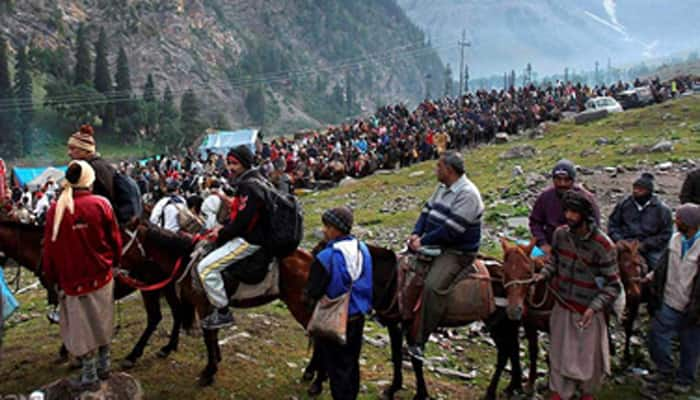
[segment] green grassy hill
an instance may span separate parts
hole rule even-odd
[[[654,163],[700,158],[700,97],[689,97],[661,105],[627,112],[580,127],[568,122],[549,126],[541,139],[521,138],[505,145],[486,145],[465,153],[468,174],[480,188],[487,206],[486,231],[502,230],[505,216],[527,215],[527,206],[517,197],[526,187],[527,175],[531,173],[547,173],[556,160],[566,157],[585,167],[650,165]],[[282,305],[278,303],[256,309],[236,311],[238,326],[221,333],[220,339],[228,339],[222,348],[223,358],[215,386],[203,390],[196,387],[195,378],[205,363],[205,352],[201,338],[183,337],[179,351],[166,360],[158,359],[154,353],[168,340],[162,328],[152,339],[144,357],[131,373],[141,380],[149,399],[193,398],[204,399],[305,399],[305,384],[299,382],[301,371],[308,359],[306,338]],[[428,162],[389,174],[380,174],[331,190],[303,197],[307,226],[307,245],[314,241],[312,234],[319,226],[321,212],[326,208],[346,204],[354,207],[360,232],[375,242],[398,249],[411,228],[423,203],[435,187],[434,162]],[[57,327],[48,325],[44,317],[45,301],[42,291],[32,291],[20,296],[23,309],[11,322],[0,362],[0,393],[27,393],[44,383],[68,375],[66,370],[51,363],[60,343]],[[468,328],[456,330],[459,336],[452,341],[440,340],[429,344],[428,357],[435,357],[435,366],[457,369],[464,372],[476,371],[476,377],[468,382],[447,378],[430,368],[427,377],[431,393],[435,398],[454,399],[477,399],[483,394],[494,365],[495,351],[485,338],[471,335]],[[389,384],[391,373],[388,347],[365,343],[362,358],[362,399],[372,399]],[[121,305],[121,329],[115,340],[113,353],[115,358],[125,357],[145,326],[145,314],[138,300],[128,300]],[[620,385],[609,384],[599,395],[604,400],[637,398],[635,381],[629,380]],[[671,153],[622,154],[633,146],[654,144],[661,139],[673,141],[674,149]],[[513,146],[532,145],[538,152],[531,159],[503,160],[498,157]],[[414,388],[410,371],[406,370],[406,389],[399,394],[401,399],[412,398]],[[367,326],[366,335],[376,339],[387,337],[383,329],[372,323]],[[487,235],[486,252],[497,255],[499,250]],[[525,174],[513,178],[512,169],[520,164]],[[609,144],[602,146],[594,144],[599,137],[606,137]],[[170,318],[166,315],[163,326],[170,327]],[[586,156],[581,154],[584,149],[594,153]],[[321,399],[330,399],[327,389]]]

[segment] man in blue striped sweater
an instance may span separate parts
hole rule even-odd
[[[413,356],[422,357],[422,350],[430,335],[438,326],[446,312],[449,290],[462,269],[470,267],[478,252],[481,239],[481,226],[484,207],[479,190],[466,176],[462,154],[451,151],[443,154],[437,164],[436,174],[440,184],[425,206],[408,241],[409,248],[415,252],[424,247],[432,247],[441,249],[441,254],[433,260],[425,278],[421,307],[416,320],[414,344],[408,349]]]

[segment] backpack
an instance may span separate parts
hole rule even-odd
[[[134,217],[141,217],[143,213],[143,208],[141,192],[137,183],[129,176],[118,171],[116,171],[113,178],[114,205],[117,221],[121,224],[127,222]]]
[[[204,225],[202,220],[190,211],[185,202],[174,196],[171,197],[162,209],[159,219],[161,228],[164,226],[164,217],[166,208],[171,205],[175,206],[177,210],[177,221],[181,231],[193,234],[200,233]]]
[[[296,250],[303,238],[303,217],[300,205],[297,201],[296,197],[290,194],[283,194],[278,191],[268,182],[264,182],[256,179],[264,189],[263,192],[268,218],[265,235],[265,240],[264,247],[272,254],[277,257],[284,257]]]

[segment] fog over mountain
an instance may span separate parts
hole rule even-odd
[[[444,61],[450,63],[455,72],[459,67],[459,49],[456,44],[464,28],[472,46],[466,49],[466,56],[472,77],[497,74],[514,69],[520,73],[529,61],[540,74],[561,73],[565,67],[592,70],[597,59],[604,69],[610,57],[613,67],[638,62],[689,50],[700,48],[700,0],[455,0],[397,0],[411,19],[429,35]]]

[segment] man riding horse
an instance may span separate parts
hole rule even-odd
[[[413,356],[422,357],[424,346],[432,332],[436,330],[447,309],[448,291],[462,270],[469,267],[473,262],[479,249],[481,237],[481,224],[484,207],[479,190],[466,176],[463,158],[460,153],[451,151],[443,154],[437,164],[436,174],[440,184],[423,209],[412,234],[408,240],[408,247],[414,252],[426,247],[438,247],[442,253],[433,260],[425,277],[421,306],[415,321],[415,337],[409,351]]]
[[[250,149],[245,146],[239,146],[230,150],[226,159],[227,167],[232,177],[236,192],[231,204],[231,214],[229,220],[221,227],[214,230],[213,235],[216,239],[216,249],[198,263],[197,271],[209,300],[216,309],[201,321],[203,329],[219,329],[233,324],[233,317],[228,307],[229,300],[221,273],[227,269],[238,281],[247,279],[247,268],[241,268],[243,261],[258,254],[264,243],[266,233],[264,228],[266,225],[264,219],[269,217],[265,212],[265,179],[257,168],[252,168],[254,157]],[[265,264],[264,260],[256,260],[256,264]]]

